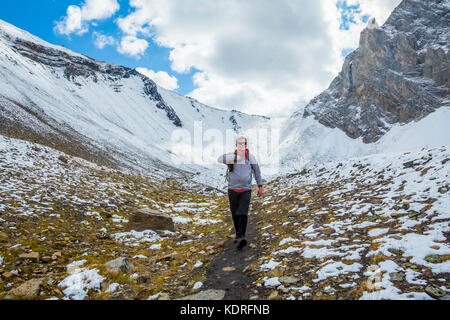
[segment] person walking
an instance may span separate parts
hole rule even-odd
[[[242,136],[236,140],[236,149],[234,153],[226,153],[218,158],[218,162],[228,165],[228,193],[231,212],[236,235],[235,242],[238,242],[237,250],[240,250],[247,245],[246,232],[248,220],[248,212],[251,198],[252,184],[252,173],[254,174],[258,187],[258,197],[262,197],[263,193],[263,187],[260,169],[255,157],[251,154],[247,148],[247,138]]]

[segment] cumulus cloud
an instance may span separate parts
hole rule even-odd
[[[148,46],[142,38],[150,37],[159,45],[170,49],[171,68],[178,73],[188,73],[194,68],[199,71],[192,77],[196,88],[188,95],[212,106],[236,109],[250,113],[267,114],[281,113],[288,114],[327,88],[331,81],[339,72],[343,64],[342,49],[357,49],[361,30],[365,27],[363,15],[375,16],[380,26],[400,0],[346,0],[347,5],[360,5],[360,11],[353,13],[355,22],[350,24],[348,30],[341,30],[342,13],[337,5],[338,0],[306,0],[302,1],[282,0],[215,1],[205,0],[130,0],[130,6],[134,9],[128,15],[115,20],[124,35],[118,52],[139,56]]]
[[[148,41],[147,41],[143,39],[138,39],[137,37],[129,35],[122,38],[118,48],[118,52],[122,54],[125,54],[130,56],[139,57],[144,54],[149,45]]]
[[[72,5],[67,8],[67,15],[60,21],[56,22],[54,30],[60,34],[69,35],[73,33],[80,35],[89,31],[89,22],[93,20],[102,20],[110,17],[116,13],[120,8],[119,3],[115,0],[85,0],[81,6]]]
[[[105,35],[100,32],[96,32],[96,31],[93,33],[94,41],[95,39],[94,44],[98,49],[102,49],[107,46],[110,45],[115,45],[116,43],[116,39],[115,41],[114,37]]]
[[[137,71],[151,79],[158,85],[166,89],[170,90],[174,90],[178,88],[179,88],[178,84],[178,80],[175,76],[170,76],[167,72],[161,71],[156,72],[152,70],[145,68],[136,68]]]

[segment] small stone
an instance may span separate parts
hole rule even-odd
[[[55,252],[52,256],[52,260],[57,260],[60,256],[61,258],[61,252],[59,251],[57,252]]]
[[[290,290],[286,288],[282,285],[281,285],[277,287],[277,291],[278,290],[284,293],[288,293],[289,291]]]
[[[279,295],[278,291],[275,290],[271,292],[268,298],[268,300],[272,300],[279,299]]]
[[[440,187],[442,188],[438,188],[440,189],[438,190],[441,194],[445,194],[448,190],[448,189],[444,187]]]
[[[157,259],[157,261],[166,260],[174,260],[181,259],[182,257],[180,253],[179,255],[179,253],[175,251],[175,252],[169,254],[161,257]]]
[[[257,247],[255,244],[251,243],[249,245],[250,248],[254,249],[258,248]]]
[[[156,299],[159,300],[170,300],[170,297],[168,293],[163,293]]]
[[[224,267],[222,270],[226,272],[230,272],[236,270],[236,268],[234,267]]]
[[[6,272],[2,274],[2,277],[6,279],[9,279],[15,276],[16,275],[10,272]]]
[[[30,252],[32,253],[27,253],[19,255],[19,258],[24,259],[28,259],[32,260],[36,262],[39,262],[39,253],[37,252]]]
[[[225,244],[226,243],[224,239],[223,241],[221,241],[219,242],[214,245],[214,249],[217,249],[223,247]]]
[[[44,263],[48,263],[52,261],[52,258],[48,256],[45,256],[41,258],[41,261]]]
[[[390,279],[393,281],[404,281],[405,279],[405,274],[402,272],[396,272],[392,273],[389,273]]]
[[[68,162],[68,161],[67,157],[66,157],[62,155],[58,157],[58,161],[59,160],[64,163],[67,164]]]
[[[298,282],[299,280],[298,278],[291,276],[283,276],[279,278],[279,280],[281,283],[290,284],[294,284]]]

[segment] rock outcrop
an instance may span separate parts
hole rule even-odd
[[[346,57],[342,70],[332,82],[328,89],[312,100],[304,109],[303,118],[311,116],[327,127],[342,129],[350,138],[362,138],[365,143],[375,142],[396,123],[407,123],[420,120],[438,108],[449,105],[449,45],[450,31],[448,24],[450,15],[448,2],[437,0],[430,1],[404,0],[394,11],[383,26],[379,27],[374,19],[370,20],[367,27],[361,32],[360,47]],[[301,117],[300,110],[292,116]]]
[[[174,224],[172,218],[158,211],[146,208],[142,208],[134,211],[129,220],[127,227],[128,230],[134,230],[140,232],[145,230],[164,231],[164,230],[173,231],[175,230]]]

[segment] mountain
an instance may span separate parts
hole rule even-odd
[[[288,174],[294,171],[301,171],[307,166],[330,161],[344,160],[365,155],[417,150],[424,148],[437,148],[450,145],[450,130],[448,124],[450,120],[449,80],[448,76],[449,52],[448,1],[417,1],[412,0],[401,2],[382,27],[378,27],[377,22],[372,19],[361,33],[360,47],[346,57],[341,71],[326,90],[295,112],[280,125],[280,174]]]
[[[403,0],[393,12],[381,28],[372,19],[361,33],[359,48],[346,57],[342,70],[325,91],[311,101],[304,109],[295,113],[292,118],[304,118],[313,117],[325,126],[342,130],[348,136],[355,139],[361,137],[364,143],[375,143],[396,124],[405,124],[422,119],[438,109],[450,106],[449,93],[449,38],[450,30],[448,25],[450,5],[448,1],[434,0],[430,1],[412,0]]]
[[[237,131],[255,127],[267,122],[269,118],[232,111],[221,110],[207,106],[191,98],[181,96],[158,86],[152,80],[132,69],[95,60],[62,47],[50,44],[26,32],[0,20],[0,76],[3,80],[0,85],[0,134],[39,143],[94,162],[116,168],[120,167],[156,175],[168,175],[183,176],[195,173],[202,168],[201,164],[190,164],[186,159],[193,152],[181,150],[179,154],[174,152],[172,135],[180,130],[195,140],[196,121],[201,121],[203,132],[209,129],[219,130],[225,138],[226,130]]]
[[[233,145],[223,143],[228,129],[234,134],[265,129],[280,131],[267,149],[255,138],[250,138],[250,148],[262,165],[263,177],[268,180],[303,169],[314,164],[379,153],[419,150],[424,147],[435,148],[450,145],[450,112],[448,98],[448,50],[446,14],[447,2],[402,1],[381,28],[372,20],[361,34],[360,47],[348,56],[339,75],[334,79],[329,88],[287,119],[275,119],[209,107],[191,98],[182,96],[157,86],[152,80],[131,69],[95,60],[62,47],[50,44],[5,22],[0,21],[0,76],[5,80],[0,85],[0,134],[43,144],[99,164],[136,170],[151,175],[171,175],[221,188],[225,187],[224,167],[215,163],[217,153],[232,150]],[[214,137],[214,131],[222,136],[219,140],[202,141],[194,134]],[[183,136],[189,139],[180,143],[174,141]],[[204,156],[199,162],[198,155]]]

